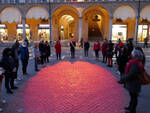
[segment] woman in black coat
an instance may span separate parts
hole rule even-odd
[[[13,93],[10,89],[10,85],[12,89],[16,89],[18,88],[14,86],[14,75],[12,75],[16,72],[16,68],[14,64],[13,58],[11,57],[12,53],[11,54],[12,50],[9,48],[5,48],[3,52],[2,61],[1,59],[2,66],[5,71],[4,76],[5,74],[5,85],[7,92],[7,93],[12,94]]]
[[[138,102],[138,96],[141,90],[141,82],[137,75],[142,75],[144,71],[144,65],[142,64],[143,56],[142,52],[138,50],[133,50],[132,54],[132,58],[129,62],[126,67],[126,76],[123,77],[124,82],[125,80],[127,90],[128,90],[130,96],[130,100],[129,107],[128,105],[125,109],[131,113],[136,113],[136,109]]]
[[[113,59],[112,61],[113,53],[114,45],[111,40],[110,40],[108,44],[107,56],[108,58],[108,67],[112,67],[113,65]]]

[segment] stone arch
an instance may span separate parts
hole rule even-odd
[[[69,29],[71,28],[65,27],[64,32],[64,33],[67,38],[65,39],[69,40],[68,39],[70,40],[71,38],[73,36],[76,41],[78,40],[78,25],[79,21],[78,23],[79,17],[79,13],[75,8],[68,5],[63,5],[59,7],[54,11],[56,12],[53,12],[52,17],[53,31],[52,35],[53,33],[53,39],[56,40],[60,38],[61,36],[61,31],[62,33],[61,29],[61,25],[65,23],[59,22],[63,19],[60,19],[64,16],[67,16],[71,18],[73,18],[72,21],[72,25],[69,23],[71,22],[66,22],[66,25],[64,26],[72,26],[73,27],[72,30],[73,28],[72,32],[69,30],[68,31],[67,33],[67,30],[66,29]],[[69,35],[70,34],[69,32],[71,32],[72,36]]]
[[[112,39],[113,41],[117,41],[119,39],[123,40],[121,41],[125,41],[129,38],[134,38],[135,32],[135,27],[137,14],[137,10],[134,8],[136,7],[134,7],[129,4],[123,4],[125,5],[120,5],[116,7],[113,13],[113,22],[114,26],[112,27],[115,29],[112,29]],[[119,30],[116,30],[117,29]]]
[[[80,13],[78,9],[73,6],[69,4],[65,5],[60,5],[52,10],[52,17],[56,11],[63,8],[63,7],[67,9],[69,8],[71,10],[75,12],[76,12],[77,15],[80,16]]]
[[[115,10],[113,14],[114,18],[119,18],[123,20],[125,20],[129,18],[136,18],[137,14],[136,11],[132,6],[128,5],[122,5],[118,6]]]
[[[3,7],[0,12],[0,21],[3,22],[13,23],[14,22],[20,23],[22,19],[22,14],[20,9],[16,7],[10,6],[5,6],[7,7]],[[11,15],[12,14],[14,15]]]
[[[27,23],[30,27],[30,35],[29,37],[33,39],[31,40],[38,41],[42,38],[47,41],[50,41],[50,35],[48,27],[44,28],[46,30],[40,30],[42,29],[38,27],[42,25],[40,24],[46,24],[46,26],[49,25],[49,20],[50,22],[49,17],[50,15],[48,14],[50,14],[47,8],[42,6],[43,5],[33,5],[35,6],[31,5],[33,6],[28,7],[25,11],[26,25]],[[45,35],[44,36],[40,34],[42,34],[45,33]]]
[[[103,9],[108,12],[109,16],[113,15],[112,14],[112,13],[108,7],[100,5],[95,4],[97,5],[95,5],[91,4],[93,5],[88,5],[88,6],[84,8],[81,14],[81,16],[83,16],[86,10],[95,6]]]
[[[12,40],[16,39],[16,33],[17,35],[16,30],[16,26],[19,22],[20,24],[22,20],[22,12],[20,8],[16,6],[17,7],[11,6],[5,6],[1,8],[0,15],[0,19],[1,23],[5,24],[7,27],[7,34],[8,32],[7,37],[8,37],[7,40],[10,41],[14,41]]]
[[[150,20],[150,5],[148,5],[143,8],[142,9],[140,13],[141,20],[142,19],[146,20],[146,18],[149,22]]]
[[[41,6],[37,5],[38,6],[31,6],[30,9],[29,7],[25,13],[26,17],[26,18],[30,18],[30,20],[33,16],[33,18],[38,19],[42,18],[43,19],[48,19],[49,18],[49,14],[47,9]],[[32,15],[31,16],[32,11],[34,11],[36,12]],[[37,11],[42,11],[40,13]],[[39,14],[41,15],[36,15]],[[31,17],[29,17],[30,15]],[[30,13],[30,14],[29,15],[29,13]]]
[[[85,29],[84,30],[82,34],[82,37],[84,37],[89,40],[92,41],[99,40],[103,40],[106,36],[108,39],[109,35],[109,31],[108,33],[109,25],[109,19],[111,14],[112,13],[108,12],[108,10],[103,7],[99,5],[90,5],[90,6],[83,10],[82,14],[83,16],[82,23],[83,21],[83,27],[85,27],[81,29]],[[99,21],[94,21],[94,20],[97,16],[98,20]]]

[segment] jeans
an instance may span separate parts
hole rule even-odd
[[[95,54],[96,58],[99,58],[99,52],[98,54],[99,50],[95,50]]]
[[[85,57],[88,57],[88,50],[86,49],[84,49]]]
[[[75,58],[75,51],[71,51],[71,58]]]
[[[129,95],[130,93],[130,101],[129,105],[130,111],[132,113],[136,113],[136,109],[138,102],[138,93],[134,93],[130,92]]]
[[[3,80],[2,77],[0,77],[0,107],[2,107],[2,80]],[[1,76],[1,75],[0,75]]]
[[[61,61],[61,53],[57,53],[59,54],[56,54],[57,60],[60,59]]]
[[[103,55],[103,62],[106,63],[107,61],[107,55]]]
[[[22,68],[23,74],[26,74],[26,71],[28,63],[28,59],[24,59],[20,60],[22,61]]]

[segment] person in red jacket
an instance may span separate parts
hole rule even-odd
[[[96,59],[99,58],[100,45],[100,44],[97,39],[96,42],[94,44],[94,48],[93,49],[95,52]]]
[[[103,63],[106,63],[107,61],[107,47],[108,49],[107,39],[105,39],[103,43],[101,48],[102,50],[103,59]]]
[[[56,50],[56,54],[57,60],[59,60],[57,59],[61,60],[61,44],[59,40],[56,42],[55,48]]]

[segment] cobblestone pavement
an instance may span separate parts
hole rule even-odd
[[[28,70],[29,75],[23,78],[23,80],[18,82],[19,89],[15,91],[13,95],[7,95],[3,89],[3,98],[7,99],[7,104],[3,105],[4,109],[4,113],[61,113],[59,112],[68,113],[73,112],[75,113],[80,112],[89,113],[124,113],[123,107],[127,105],[129,98],[127,91],[120,85],[116,82],[119,76],[116,72],[117,72],[115,65],[111,68],[106,67],[106,65],[101,62],[101,56],[99,60],[95,60],[94,55],[92,49],[89,54],[89,58],[84,58],[83,51],[82,49],[77,49],[76,54],[76,59],[70,59],[70,53],[68,48],[64,48],[62,53],[62,61],[57,61],[55,57],[55,53],[53,51],[50,59],[50,63],[38,73],[34,72],[34,65],[32,57],[30,59]],[[144,86],[140,95],[139,100],[139,104],[137,109],[138,113],[149,113],[150,111],[149,104],[150,106],[150,86]],[[146,69],[150,72],[148,69],[150,65],[149,60],[149,49],[145,49],[146,59],[147,57]],[[21,66],[20,66],[18,74],[19,77],[22,77]]]

